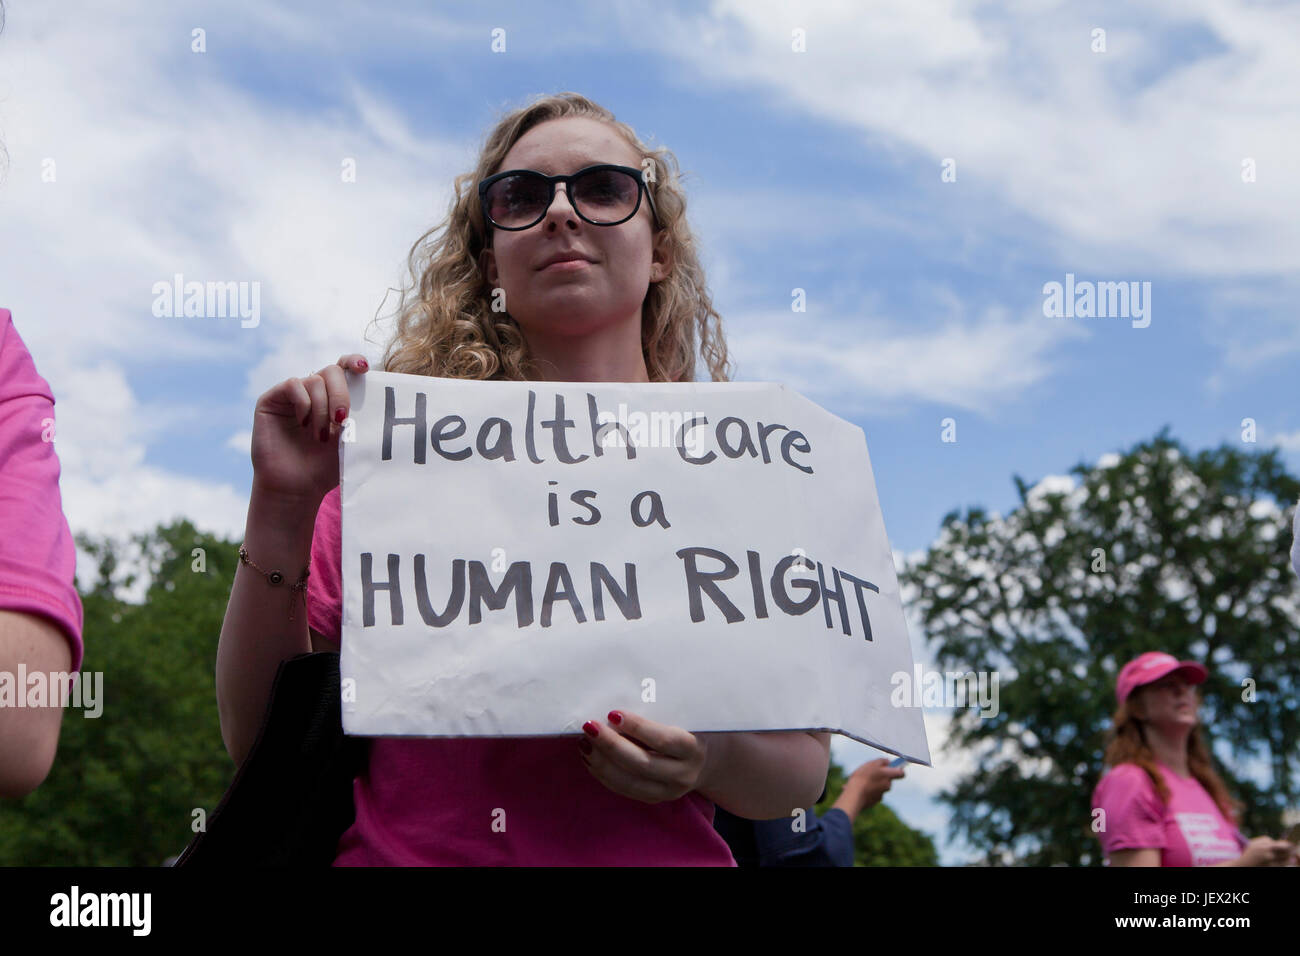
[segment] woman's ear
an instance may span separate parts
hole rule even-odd
[[[674,262],[672,244],[669,238],[667,230],[660,230],[654,237],[652,249],[652,261],[650,273],[650,282],[660,282],[671,274]]]
[[[494,250],[485,247],[480,253],[478,262],[480,271],[485,278],[489,286],[494,287],[497,285],[498,276],[496,267]]]

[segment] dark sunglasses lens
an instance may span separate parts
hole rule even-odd
[[[546,181],[539,176],[519,174],[506,177],[495,182],[488,189],[486,195],[489,215],[494,222],[503,227],[512,228],[529,225],[541,217],[549,197],[549,191]]]
[[[638,181],[628,174],[615,170],[600,170],[583,175],[572,183],[573,197],[583,215],[594,222],[603,223],[616,223],[629,217],[636,208],[639,195]]]
[[[595,223],[617,223],[629,218],[637,207],[639,195],[639,182],[634,176],[615,170],[596,170],[570,181],[569,198],[583,216]],[[489,215],[496,224],[508,228],[520,228],[533,224],[543,216],[550,194],[546,181],[539,175],[517,174],[498,180],[489,187],[486,194]]]

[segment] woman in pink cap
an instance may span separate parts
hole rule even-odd
[[[1118,706],[1103,764],[1110,768],[1096,787],[1092,799],[1094,823],[1110,866],[1250,866],[1291,864],[1295,845],[1263,836],[1247,841],[1236,826],[1238,804],[1214,769],[1200,729],[1196,686],[1208,678],[1205,666],[1160,652],[1147,652],[1124,665],[1117,680]]]

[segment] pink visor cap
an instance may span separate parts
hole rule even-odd
[[[1136,688],[1155,681],[1177,671],[1191,684],[1201,684],[1208,678],[1208,670],[1202,665],[1193,661],[1179,661],[1171,655],[1163,652],[1146,652],[1126,664],[1121,670],[1117,680],[1116,690],[1118,702],[1122,704]]]

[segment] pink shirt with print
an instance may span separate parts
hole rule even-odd
[[[1193,777],[1181,777],[1163,764],[1157,765],[1170,793],[1168,805],[1162,802],[1149,776],[1137,764],[1125,763],[1115,767],[1104,776],[1094,791],[1091,806],[1105,810],[1104,827],[1099,833],[1103,849],[1108,856],[1116,850],[1152,848],[1161,850],[1161,866],[1204,866],[1239,858],[1245,845],[1234,827],[1198,780]]]
[[[340,839],[335,865],[690,865],[735,866],[729,847],[712,825],[714,804],[694,791],[676,800],[647,805],[609,790],[586,770],[574,737],[546,738],[375,738],[370,741],[368,768],[354,783],[357,820]],[[316,517],[307,594],[309,626],[337,645],[341,636],[341,536],[339,488],[326,495]]]
[[[10,310],[0,308],[0,609],[38,615],[58,626],[71,651],[71,672],[80,670],[83,653],[83,608],[75,584],[76,547],[63,511],[59,486],[60,464],[55,450],[54,399],[48,383],[38,374],[32,358],[12,322]]]

